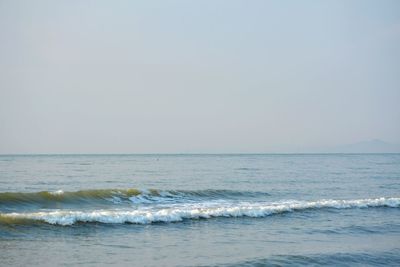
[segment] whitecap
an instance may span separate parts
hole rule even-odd
[[[371,199],[341,200],[331,200],[331,199],[312,201],[299,201],[295,200],[276,202],[217,202],[174,204],[169,206],[140,208],[128,210],[103,210],[81,211],[67,210],[46,211],[27,213],[12,213],[0,214],[0,216],[16,219],[25,219],[41,221],[51,224],[66,225],[71,225],[78,222],[89,222],[112,223],[116,224],[123,223],[148,224],[158,222],[176,222],[188,219],[196,219],[218,217],[264,217],[275,214],[311,209],[322,209],[326,208],[343,209],[357,208],[380,207],[387,207],[396,208],[400,207],[400,198],[382,198]]]

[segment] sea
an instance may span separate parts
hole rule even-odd
[[[125,155],[0,155],[0,266],[260,266],[400,266],[400,154],[199,154],[173,154]]]

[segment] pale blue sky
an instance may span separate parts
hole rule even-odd
[[[272,152],[282,148],[332,146],[377,138],[400,144],[400,1],[149,1],[0,1],[0,153],[155,153],[204,152]]]

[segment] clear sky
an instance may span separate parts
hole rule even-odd
[[[36,1],[0,0],[0,153],[136,153],[227,152],[271,152],[282,148],[330,146],[378,138],[389,142],[400,143],[400,1],[337,0],[333,1],[243,1],[224,0],[196,1],[73,1]]]

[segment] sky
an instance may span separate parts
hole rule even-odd
[[[177,1],[110,1],[40,0],[34,1],[0,0],[0,153],[251,153],[271,152],[339,145],[374,139],[400,144],[400,1],[337,0],[333,1],[237,1],[233,0]]]

